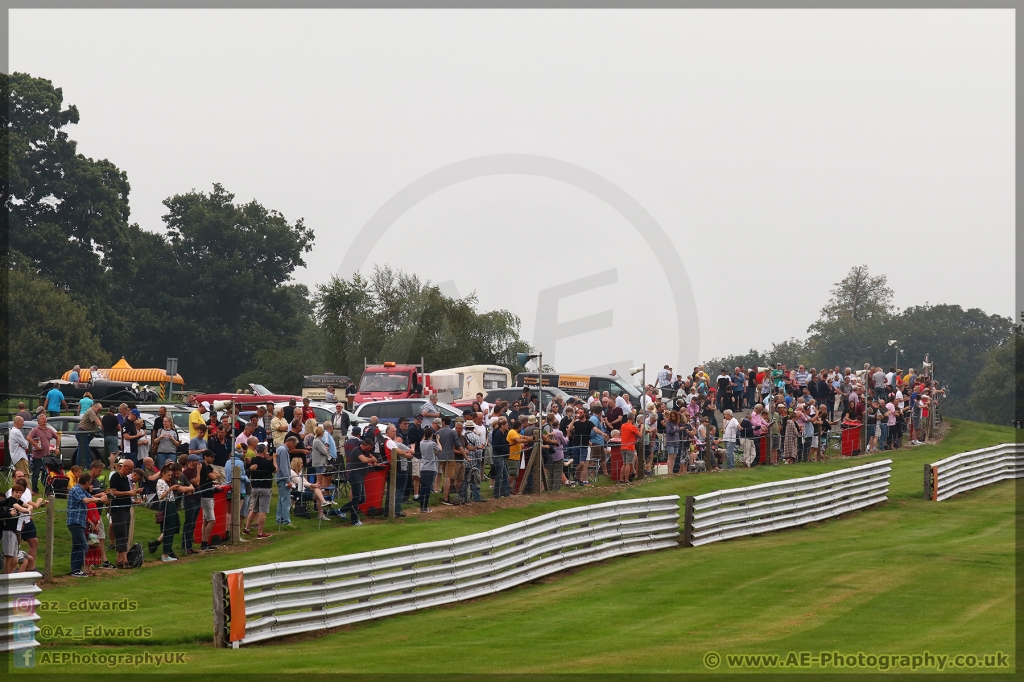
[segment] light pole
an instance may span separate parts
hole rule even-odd
[[[898,340],[889,340],[888,345],[895,348],[896,360],[894,367],[894,371],[899,369],[899,344]]]

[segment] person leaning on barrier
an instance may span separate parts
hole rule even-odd
[[[348,460],[346,469],[351,492],[351,498],[349,502],[339,508],[341,512],[349,515],[353,526],[362,525],[358,513],[358,506],[365,502],[365,495],[364,478],[370,467],[377,465],[378,461],[374,455],[375,439],[371,437],[360,440],[358,446],[349,451],[346,446]],[[353,433],[357,433],[357,427],[353,427]]]
[[[139,492],[133,480],[134,463],[125,457],[117,462],[117,470],[110,475],[110,485],[107,494],[111,501],[109,510],[115,549],[117,554],[115,566],[119,569],[128,569],[127,555],[128,549],[128,537],[131,515],[132,500]]]
[[[249,471],[248,475],[252,486],[252,494],[248,514],[241,534],[249,535],[254,522],[257,530],[256,539],[264,539],[273,536],[264,531],[266,516],[269,511],[272,493],[272,484],[275,470],[274,463],[270,458],[266,444],[257,444],[256,455],[249,464]]]
[[[510,447],[508,440],[509,428],[509,423],[506,417],[499,417],[491,433],[492,459],[493,497],[497,499],[511,496],[508,466]],[[424,492],[421,485],[421,494],[429,495],[429,489]]]
[[[395,515],[401,517],[406,516],[401,507],[405,486],[409,473],[413,452],[412,448],[402,442],[395,425],[391,424],[386,427],[385,435],[386,439],[385,446],[389,457],[398,457],[395,488]]]
[[[86,533],[87,521],[87,505],[91,503],[100,504],[105,503],[108,495],[104,492],[97,496],[90,496],[91,480],[89,473],[83,473],[78,480],[76,485],[68,491],[67,500],[66,524],[72,539],[71,560],[71,575],[75,577],[89,577],[88,573],[84,570],[86,553],[88,548],[88,542]]]
[[[2,520],[2,536],[1,540],[3,559],[3,573],[7,574],[15,572],[17,565],[19,546],[19,526],[23,526],[23,514],[31,514],[32,510],[45,505],[47,501],[40,497],[36,502],[32,502],[30,494],[27,502],[23,498],[27,490],[27,479],[23,477],[15,480],[9,493],[0,503],[0,520]]]

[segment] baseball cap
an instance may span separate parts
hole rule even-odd
[[[200,403],[201,405],[202,406],[208,410],[209,410],[211,406],[209,402],[208,401],[204,401]]]
[[[141,415],[140,411],[136,408],[132,408],[130,411],[133,415],[137,417],[141,417]]]
[[[200,455],[196,454],[189,454],[187,458],[187,461],[202,461],[202,457]]]
[[[354,436],[358,436],[361,434],[361,430],[359,426],[353,426],[351,430],[352,435]]]
[[[423,419],[423,415],[421,414],[417,414],[414,416],[414,420],[421,420]]]

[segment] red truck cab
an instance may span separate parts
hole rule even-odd
[[[367,365],[358,385],[354,400],[355,404],[384,400],[415,398],[423,397],[423,377],[419,365],[400,365],[393,362],[385,362],[380,365]]]

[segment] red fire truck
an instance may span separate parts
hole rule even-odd
[[[354,399],[355,404],[375,401],[424,397],[424,393],[422,363],[418,365],[398,364],[390,361],[375,365],[365,364],[364,372],[359,382]]]

